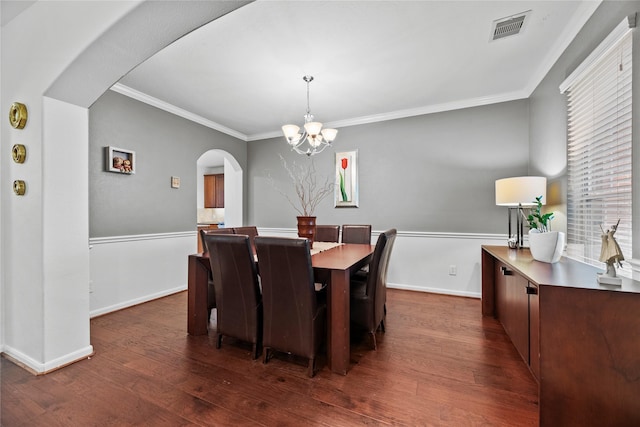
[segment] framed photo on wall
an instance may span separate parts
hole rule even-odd
[[[335,163],[336,175],[335,194],[334,198],[335,202],[335,207],[358,207],[359,199],[358,177],[357,170],[357,150],[335,153]]]
[[[105,147],[106,171],[125,174],[135,174],[135,163],[136,157],[134,151],[124,149],[110,146]]]

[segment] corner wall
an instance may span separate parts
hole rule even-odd
[[[640,1],[604,1],[598,8],[542,81],[530,97],[530,155],[531,173],[549,176],[551,183],[558,183],[557,188],[562,191],[558,198],[560,202],[555,206],[546,206],[556,212],[556,229],[566,231],[567,199],[566,189],[567,173],[567,109],[565,96],[560,93],[559,86],[626,16],[640,12]],[[640,27],[633,31],[633,150],[633,254],[627,254],[627,258],[640,259],[640,162]]]

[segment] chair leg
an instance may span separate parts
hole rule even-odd
[[[308,368],[308,375],[309,377],[313,377],[315,372],[315,358],[311,358],[309,359]]]
[[[380,326],[380,328],[383,333],[386,332],[385,329],[385,321],[384,317],[381,321]]]
[[[375,331],[371,331],[373,332],[370,332],[372,339],[373,344],[373,348],[376,352],[377,350],[377,344],[376,340]]]
[[[259,351],[260,345],[259,347],[257,343],[253,343],[252,349],[253,355],[253,360],[254,360],[258,359],[259,355]]]
[[[267,347],[263,347],[263,353],[264,355],[263,362],[265,365],[268,361],[270,357],[270,349]]]
[[[216,348],[219,349],[221,348],[222,336],[222,334],[220,333],[218,333],[217,336]]]

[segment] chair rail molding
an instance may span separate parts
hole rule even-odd
[[[501,234],[437,232],[407,231],[398,231],[389,266],[387,287],[392,288],[478,298],[481,298],[481,262],[479,248],[483,245],[505,245],[508,236]],[[297,230],[292,228],[259,228],[260,235],[274,235],[286,237],[297,237]],[[372,244],[374,244],[382,230],[372,230]],[[454,267],[455,274],[450,274],[450,267]]]

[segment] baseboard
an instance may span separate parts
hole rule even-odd
[[[151,294],[141,297],[126,301],[96,310],[90,312],[90,318],[96,317],[116,311],[143,303],[160,298],[171,295],[176,293],[181,292],[187,289],[187,284],[174,288]]]
[[[387,287],[392,289],[396,289],[414,291],[430,293],[434,293],[448,295],[465,297],[476,298],[481,298],[481,294],[474,292],[469,292],[446,289],[417,286],[408,285],[393,283],[387,283]]]
[[[43,375],[71,364],[90,357],[94,354],[94,348],[90,345],[83,348],[50,361],[43,363],[37,361],[16,349],[9,347],[11,346],[4,345],[2,354],[8,359],[35,375]]]

